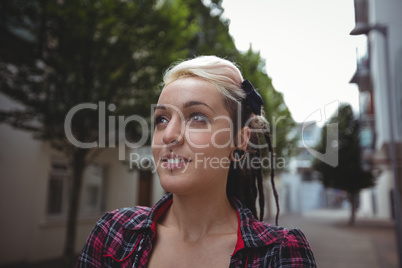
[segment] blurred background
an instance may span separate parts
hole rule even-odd
[[[58,267],[78,255],[95,223],[105,211],[136,205],[153,206],[164,193],[153,170],[151,149],[152,115],[151,105],[155,103],[160,92],[163,71],[173,62],[200,55],[216,55],[236,62],[247,79],[258,89],[265,101],[264,108],[271,128],[277,161],[275,167],[281,210],[279,224],[288,228],[301,228],[310,242],[319,267],[401,267],[401,258],[402,98],[402,45],[402,2],[398,0],[342,0],[338,1],[254,0],[247,1],[233,0],[164,0],[35,1],[11,0],[0,2],[0,209],[0,267]],[[275,207],[267,175],[266,192],[266,222],[273,222]],[[145,121],[126,119],[133,115],[139,115]]]

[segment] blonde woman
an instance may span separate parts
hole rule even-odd
[[[153,154],[161,185],[168,193],[152,208],[136,207],[117,210],[108,213],[99,221],[90,235],[79,260],[78,267],[257,267],[316,267],[314,257],[308,241],[299,229],[290,230],[263,222],[264,201],[261,164],[262,151],[258,133],[265,136],[272,161],[272,152],[267,123],[262,115],[262,99],[249,81],[243,79],[241,72],[232,62],[213,56],[202,56],[173,65],[164,75],[164,85],[154,112],[155,129],[152,146]],[[256,208],[258,195],[259,216]]]

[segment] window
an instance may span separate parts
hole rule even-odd
[[[52,177],[49,182],[49,192],[48,209],[47,209],[49,214],[56,214],[61,213],[63,205],[62,201],[62,197],[63,193],[62,194],[63,188],[63,180]]]
[[[66,162],[60,161],[54,161],[51,166],[51,170],[49,174],[47,206],[47,216],[51,218],[65,218],[67,214],[67,211],[69,195],[68,191],[69,189],[72,177],[71,167]],[[104,169],[102,166],[93,164],[86,167],[83,174],[80,201],[79,215],[81,216],[100,215],[98,214],[104,210]]]
[[[84,172],[83,177],[83,182],[81,194],[80,211],[81,215],[91,215],[95,214],[96,216],[99,212],[103,211],[104,204],[103,203],[104,196],[103,192],[104,186],[104,167],[97,165],[89,165]]]
[[[51,170],[49,176],[48,190],[47,207],[47,214],[50,216],[59,216],[65,214],[66,210],[66,206],[67,194],[66,190],[67,188],[67,183],[69,176],[69,169],[67,163],[60,161],[54,161],[51,166]]]
[[[140,170],[139,175],[138,199],[138,205],[143,206],[152,206],[152,188],[153,176],[152,171],[148,170]]]

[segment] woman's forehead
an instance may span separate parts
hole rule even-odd
[[[190,102],[197,102],[204,103],[212,108],[217,108],[223,106],[223,99],[220,92],[216,88],[213,84],[209,82],[202,79],[190,77],[187,77],[176,80],[168,85],[163,89],[158,101],[158,105],[167,105],[165,104],[176,105],[185,108],[184,106]]]

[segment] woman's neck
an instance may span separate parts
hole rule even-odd
[[[238,224],[236,210],[231,206],[225,192],[224,194],[217,191],[212,191],[207,194],[193,195],[181,195],[173,194],[173,202],[170,208],[166,213],[161,222],[162,225],[169,228],[173,228],[183,240],[190,242],[195,242],[205,236],[212,235],[227,234],[232,233],[237,231]]]

